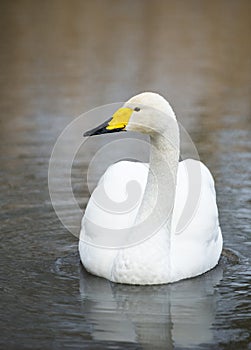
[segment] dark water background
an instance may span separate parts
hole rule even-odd
[[[251,168],[251,1],[152,1],[148,0],[124,1],[0,1],[0,108],[1,188],[1,319],[0,344],[3,349],[233,349],[250,349],[250,286]],[[126,100],[136,93],[147,90],[159,92],[169,99],[179,119],[189,132],[197,146],[202,160],[209,166],[216,180],[221,223],[225,247],[234,251],[240,259],[238,263],[224,258],[216,269],[201,277],[167,286],[141,287],[117,285],[86,274],[80,265],[77,250],[77,239],[61,225],[51,206],[47,184],[48,161],[54,144],[59,134],[74,117],[99,105]],[[85,207],[89,194],[86,188],[78,191]]]

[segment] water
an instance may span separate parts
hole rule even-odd
[[[250,188],[251,112],[250,103],[251,81],[250,39],[251,31],[251,3],[247,1],[139,1],[128,1],[43,1],[1,2],[0,41],[1,86],[0,95],[1,126],[0,130],[1,164],[1,347],[11,349],[101,349],[243,349],[250,348],[250,306],[248,298],[250,291],[250,213],[251,195]],[[89,275],[82,269],[77,252],[77,239],[60,224],[51,206],[47,186],[48,161],[54,144],[60,132],[77,115],[99,105],[125,100],[136,93],[147,90],[158,91],[170,100],[181,122],[190,133],[200,153],[201,159],[209,166],[216,180],[220,217],[225,247],[233,251],[239,258],[239,262],[224,257],[216,269],[198,278],[166,286],[140,287],[117,285]],[[89,192],[77,183],[75,191],[84,208],[88,200]],[[102,137],[89,145],[90,154],[104,142]],[[86,175],[87,165],[85,157],[76,169]]]

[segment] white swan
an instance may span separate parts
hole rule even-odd
[[[174,113],[168,102],[161,96],[155,93],[146,92],[133,97],[106,122],[92,130],[86,132],[85,136],[128,130],[149,134],[151,147],[149,165],[137,162],[121,161],[109,167],[99,182],[89,201],[82,222],[79,244],[79,251],[81,260],[86,269],[92,274],[106,278],[114,282],[133,284],[160,284],[173,282],[202,274],[217,265],[222,249],[222,237],[219,225],[215,191],[213,178],[206,166],[201,162],[189,159],[179,163],[179,135],[178,124]],[[121,209],[121,205],[130,203],[131,191],[135,200],[130,206],[130,210]],[[120,208],[116,213],[110,208],[111,203]],[[104,193],[111,201],[103,201]],[[131,184],[131,188],[126,185]]]

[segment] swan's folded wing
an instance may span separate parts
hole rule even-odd
[[[187,160],[180,163],[177,178],[177,185],[173,216],[172,227],[171,256],[173,281],[198,275],[214,267],[218,263],[222,248],[222,237],[219,225],[217,205],[213,179],[211,173],[203,163],[193,160]]]
[[[176,195],[173,214],[173,221],[172,223],[173,233],[177,235],[189,235],[189,239],[204,240],[206,235],[207,240],[213,239],[217,228],[219,226],[218,217],[218,211],[216,201],[216,197],[213,178],[207,167],[201,162],[192,159],[188,159],[179,163],[177,178]]]
[[[142,163],[126,161],[121,161],[110,166],[100,180],[88,203],[82,223],[82,226],[87,219],[104,228],[121,229],[129,227],[134,223],[140,203],[141,203],[146,183],[148,171],[148,165]]]
[[[79,245],[79,250],[82,262],[87,270],[92,273],[99,276],[111,279],[111,270],[117,251],[116,247],[120,246],[120,241],[124,241],[124,229],[133,226],[144,191],[148,172],[148,166],[144,164],[140,163],[125,161],[121,161],[110,166],[100,180],[89,201],[82,221]],[[111,241],[111,247],[108,246]]]

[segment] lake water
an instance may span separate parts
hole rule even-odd
[[[251,1],[140,1],[30,1],[2,1],[0,7],[0,50],[1,82],[0,88],[1,208],[1,333],[0,346],[4,349],[251,349],[250,340],[251,319],[250,294],[251,170],[251,14]],[[214,174],[225,248],[232,250],[233,257],[223,257],[218,267],[203,276],[171,285],[145,287],[118,285],[87,274],[80,265],[77,250],[77,240],[59,221],[51,205],[47,181],[49,159],[54,144],[61,131],[78,115],[100,105],[123,101],[141,91],[158,91],[170,101],[180,121],[194,140],[201,158]],[[87,203],[90,193],[81,177],[86,175],[89,157],[104,144],[104,136],[90,142],[75,166],[74,191],[83,209]],[[74,218],[74,214],[65,204],[65,215]],[[83,132],[87,129],[89,121],[83,124]],[[100,115],[100,122],[108,116]]]

